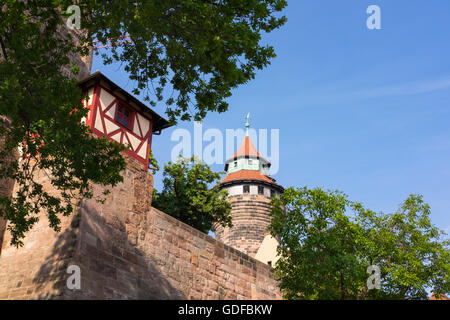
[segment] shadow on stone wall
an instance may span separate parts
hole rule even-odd
[[[101,217],[102,212],[97,211],[98,206],[94,204],[90,199],[82,203],[79,214],[71,218],[70,224],[59,234],[50,253],[45,258],[43,263],[32,280],[35,286],[33,299],[185,299],[183,293],[173,287],[161,274],[154,265],[154,261],[148,260],[142,251],[137,248],[127,231],[127,221],[123,222],[117,216]],[[67,288],[67,279],[71,276],[67,272],[68,265],[78,265],[81,270],[81,290],[71,290]]]

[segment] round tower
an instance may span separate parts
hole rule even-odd
[[[282,186],[278,185],[274,179],[268,176],[271,163],[261,156],[248,136],[248,119],[247,121],[247,130],[245,138],[240,147],[233,157],[226,161],[225,168],[227,175],[222,181],[220,185],[220,189],[227,189],[231,206],[232,228],[224,227],[217,225],[215,232],[216,239],[230,246],[262,261],[270,264],[275,262],[276,250],[276,240],[271,237],[267,231],[270,221],[270,201],[272,196],[277,196],[284,190]]]

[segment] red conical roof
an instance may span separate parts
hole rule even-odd
[[[223,183],[240,180],[255,180],[264,181],[270,183],[275,183],[274,179],[269,177],[266,175],[264,175],[258,171],[254,170],[241,170],[229,174],[220,182]]]
[[[246,136],[240,147],[236,153],[234,154],[234,158],[235,158],[243,156],[251,156],[261,158],[261,155],[251,141],[249,137],[250,136]]]
[[[268,184],[272,185],[279,189],[283,189],[283,187],[277,184],[276,180],[262,173],[258,170],[241,169],[241,170],[230,173],[221,181],[221,184],[225,184],[235,182],[240,182],[259,181]],[[265,163],[271,164],[270,162],[263,158],[254,145],[250,139],[249,136],[245,136],[244,140],[238,150],[234,155],[233,158],[228,159],[226,169],[230,162],[234,161],[234,159],[246,157],[257,158],[261,160]]]

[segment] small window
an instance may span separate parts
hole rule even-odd
[[[274,190],[271,189],[270,192],[270,196],[271,198],[274,197],[275,193]]]
[[[271,268],[272,264],[272,261],[267,261],[267,263]]]
[[[128,128],[130,127],[131,114],[129,110],[123,106],[119,104],[115,120],[120,124],[125,127]]]
[[[264,187],[262,186],[258,186],[258,193],[259,195],[263,195],[264,193]]]
[[[237,167],[237,161],[234,162],[234,167]]]
[[[244,185],[243,188],[243,193],[246,194],[250,193],[250,186],[248,185]]]
[[[252,160],[250,158],[248,161],[249,166],[250,165],[252,165]]]

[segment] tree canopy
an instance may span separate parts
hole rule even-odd
[[[92,1],[83,4],[86,17],[83,27],[88,30],[89,41],[95,39],[105,44],[126,35],[132,40],[119,47],[112,46],[110,55],[103,54],[105,64],[121,61],[132,79],[138,82],[134,92],[138,93],[145,88],[151,88],[146,96],[150,103],[163,100],[168,107],[166,111],[171,121],[179,118],[201,120],[211,111],[224,112],[229,108],[225,99],[230,96],[232,89],[254,78],[255,70],[265,68],[275,56],[274,47],[260,44],[262,33],[268,33],[282,26],[287,19],[283,16],[276,16],[287,4],[285,0],[214,1],[198,0],[184,0],[116,2]],[[164,100],[164,88],[169,85],[169,93]]]
[[[231,215],[230,217],[231,206],[227,198],[227,194],[226,190],[219,190],[218,186],[221,174],[211,170],[209,166],[193,158],[180,158],[174,163],[170,162],[164,166],[163,190],[160,193],[155,190],[152,202],[153,206],[176,218],[197,229],[206,233],[211,230],[213,230],[216,223],[225,226],[232,226]]]
[[[394,214],[377,213],[364,207],[359,203],[350,201],[346,195],[338,191],[325,191],[319,188],[309,189],[305,187],[297,189],[290,187],[278,198],[273,199],[272,220],[270,228],[272,235],[280,239],[279,258],[275,268],[275,274],[280,280],[280,286],[285,298],[292,299],[427,299],[427,289],[431,289],[436,295],[449,293],[450,289],[450,256],[449,241],[443,238],[443,232],[430,223],[430,206],[424,202],[421,196],[415,195],[409,196]],[[370,265],[379,268],[379,289],[369,286],[372,283]]]
[[[101,54],[104,64],[121,63],[131,79],[138,81],[134,93],[146,92],[146,99],[153,105],[159,100],[167,106],[166,113],[172,121],[204,118],[208,112],[225,112],[228,107],[226,100],[231,94],[232,89],[254,78],[256,70],[264,68],[276,54],[271,46],[261,44],[261,35],[279,28],[287,19],[277,14],[287,5],[285,0],[215,1],[192,0],[144,1],[103,1],[85,0],[76,3],[81,9],[81,33],[64,32],[67,20],[73,14],[66,9],[75,3],[68,0],[18,1],[4,0],[0,2],[0,118],[7,120],[0,125],[0,178],[15,179],[19,192],[12,197],[4,196],[0,197],[0,215],[8,220],[13,244],[21,244],[21,239],[37,220],[36,214],[42,209],[47,212],[51,227],[58,231],[59,214],[69,215],[72,211],[77,196],[90,197],[89,182],[113,186],[122,180],[120,172],[126,165],[119,152],[124,148],[103,139],[94,139],[80,120],[87,114],[81,103],[83,96],[74,79],[80,68],[74,63],[74,57],[88,55],[93,41],[112,45]],[[59,196],[45,191],[42,184],[34,178],[37,169],[48,174],[52,186],[61,192]],[[21,145],[26,147],[27,160],[20,163],[8,156]],[[118,47],[114,44],[125,36],[130,40]]]

